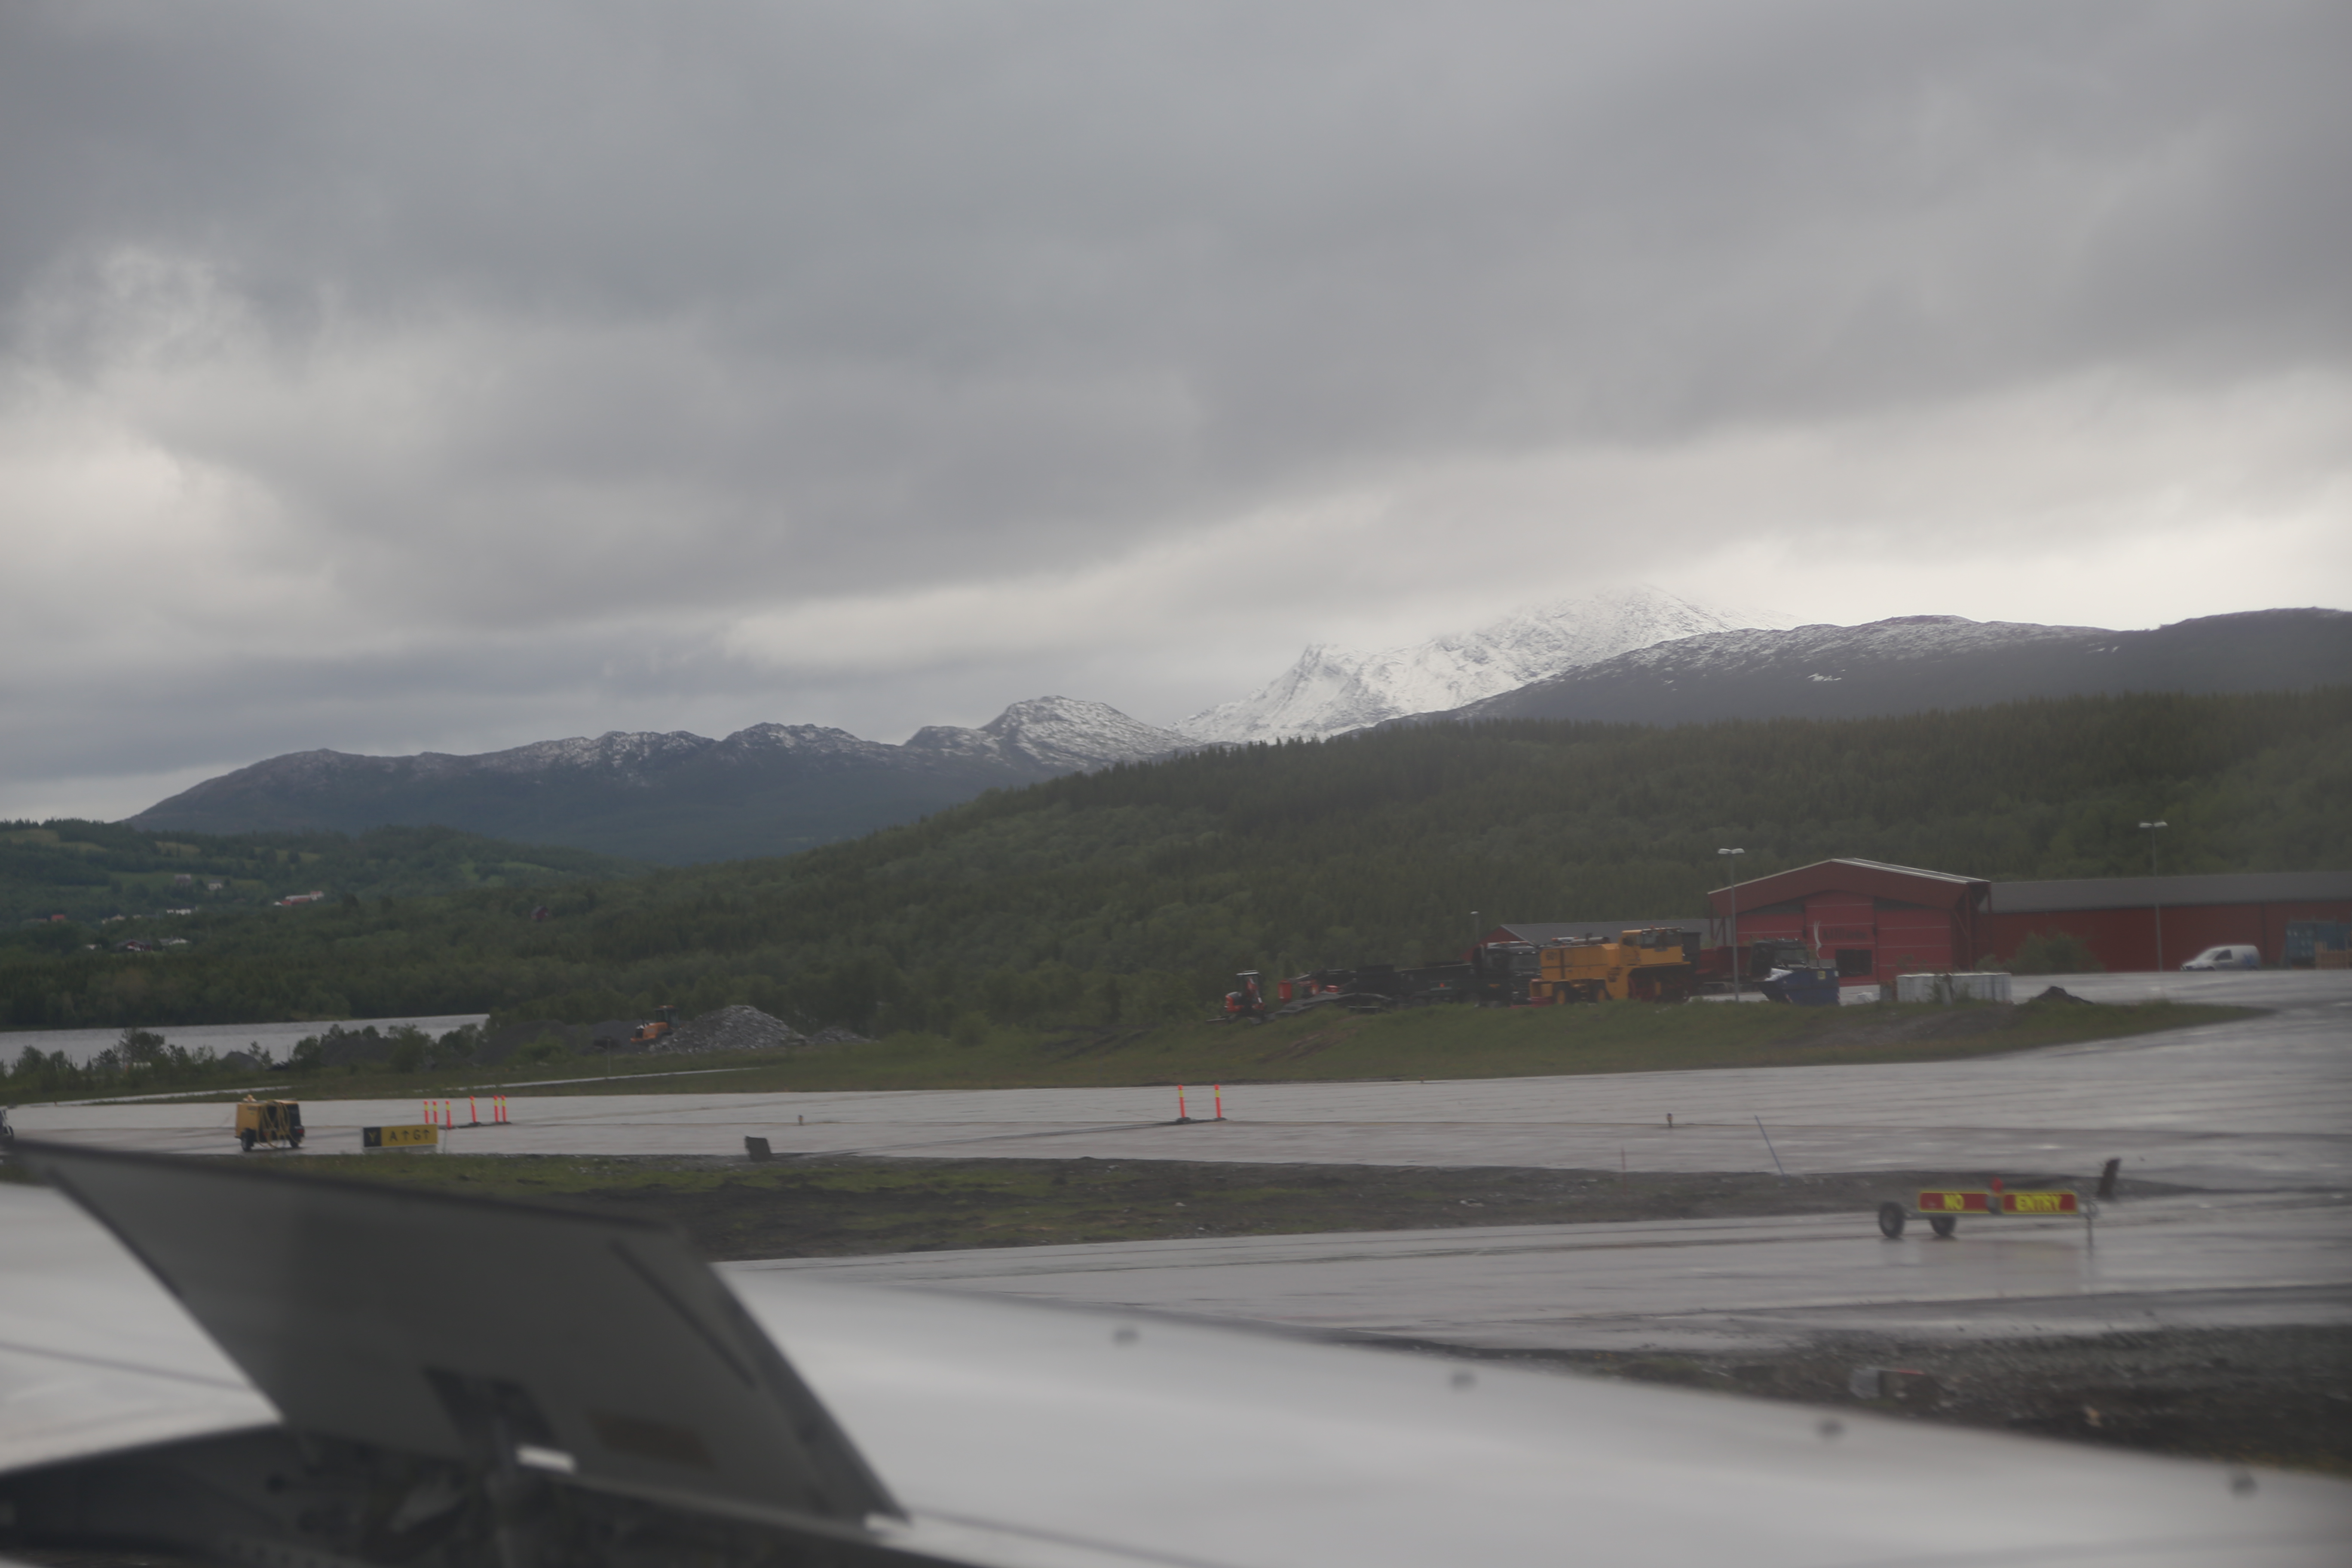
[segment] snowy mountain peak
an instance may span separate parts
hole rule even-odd
[[[868,756],[882,749],[878,742],[867,742],[845,731],[827,726],[763,722],[730,733],[720,745],[727,751],[742,753],[779,752],[818,756]]]
[[[1184,736],[1143,723],[1106,704],[1054,695],[1014,703],[978,730],[942,725],[925,727],[904,743],[908,750],[955,756],[990,757],[1050,773],[1081,771],[1124,762],[1139,762],[1190,747]]]
[[[1291,669],[1248,697],[1196,713],[1175,725],[1178,733],[1201,742],[1236,742],[1330,736],[1412,714],[1450,710],[1627,652],[1688,637],[1741,629],[1790,627],[1793,618],[1766,612],[1704,605],[1645,584],[1521,608],[1472,631],[1444,635],[1418,645],[1372,653],[1353,653],[1324,643],[1309,646]]]

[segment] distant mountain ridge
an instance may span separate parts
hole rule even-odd
[[[2145,631],[1972,621],[1954,616],[1902,616],[1864,625],[1723,631],[1631,651],[1481,700],[1402,721],[1527,718],[1678,723],[1737,718],[1859,718],[2053,697],[2160,691],[2218,693],[2303,689],[2352,679],[2352,612],[2304,607],[2199,617]]]
[[[273,758],[203,783],[127,820],[132,827],[222,834],[436,825],[528,844],[561,845],[647,861],[682,863],[786,854],[920,817],[994,789],[1212,746],[1452,719],[1532,718],[1675,724],[1738,718],[1858,718],[2053,697],[2155,691],[2215,693],[2292,689],[2344,682],[2352,669],[2352,612],[2289,608],[2208,617],[2138,632],[1910,616],[1855,626],[1727,626],[1659,641],[1650,634],[1692,620],[1733,616],[1639,588],[1505,618],[1479,630],[1374,657],[1313,648],[1282,681],[1183,721],[1192,733],[1150,726],[1105,704],[1054,696],[1014,704],[982,727],[927,726],[898,746],[867,741],[835,727],[762,723],[715,740],[686,732],[625,732],[541,742],[487,754],[373,757],[316,750]],[[1413,694],[1490,688],[1520,668],[1578,659],[1545,677],[1427,712],[1392,710]],[[1620,652],[1585,660],[1613,641]]]
[[[1705,605],[1647,585],[1637,585],[1517,611],[1468,632],[1447,634],[1418,645],[1372,653],[1355,653],[1326,644],[1310,645],[1289,671],[1246,697],[1205,710],[1177,722],[1175,731],[1196,741],[1226,743],[1327,737],[1420,712],[1453,709],[1632,650],[1709,633],[1794,625],[1790,616]]]
[[[687,732],[625,732],[541,742],[478,755],[364,756],[321,750],[274,757],[195,785],[128,819],[130,826],[223,834],[320,828],[356,833],[387,824],[443,826],[532,843],[558,844],[672,863],[785,854],[940,810],[985,791],[1190,749],[1192,742],[1100,703],[1050,696],[1013,704],[982,727],[928,726],[900,746],[867,741],[835,727],[761,723],[716,740]]]

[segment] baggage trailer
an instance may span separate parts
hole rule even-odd
[[[1937,1239],[1952,1239],[1961,1217],[2063,1217],[2078,1215],[2084,1221],[2086,1240],[2095,1240],[2092,1228],[2098,1204],[2071,1189],[2007,1190],[1997,1183],[1990,1188],[1942,1188],[1918,1191],[1913,1205],[1892,1200],[1881,1204],[1877,1215],[1879,1229],[1887,1239],[1900,1238],[1911,1218],[1924,1218]]]

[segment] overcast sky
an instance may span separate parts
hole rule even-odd
[[[0,26],[0,816],[124,816],[200,778],[292,749],[475,752],[567,734],[824,721],[884,741],[1050,691],[1097,699],[1160,724],[1261,684],[1312,641],[1394,647],[1537,601],[1627,582],[1844,624],[1916,612],[2131,627],[2274,605],[2352,605],[2352,15],[2342,3],[1520,5],[1117,4],[272,5],[16,1]]]

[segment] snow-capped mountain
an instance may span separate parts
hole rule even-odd
[[[621,732],[543,742],[480,755],[364,756],[321,750],[278,756],[202,783],[129,819],[139,826],[218,833],[326,828],[354,832],[388,825],[441,825],[529,842],[563,844],[658,860],[697,860],[782,853],[900,823],[997,788],[1190,749],[1192,742],[1099,703],[1048,696],[1014,704],[982,728],[929,727],[900,746],[868,741],[835,727],[762,723],[716,740],[687,732]]]
[[[1469,632],[1451,634],[1407,647],[1360,654],[1324,645],[1309,646],[1291,669],[1250,696],[1196,713],[1175,725],[1176,731],[1199,742],[1232,742],[1330,736],[1407,715],[1451,710],[1633,650],[1696,636],[1750,628],[1783,628],[1795,624],[1790,616],[1701,605],[1643,584],[1519,610]]]
[[[1052,773],[1084,771],[1123,762],[1140,762],[1192,747],[1186,736],[1143,723],[1107,704],[1050,695],[1013,704],[990,722],[977,729],[929,725],[905,742],[904,750],[972,758],[989,758]]]
[[[2285,609],[2197,618],[2142,632],[2020,623],[1980,623],[1948,616],[1904,616],[1853,626],[1824,625],[1719,632],[1637,649],[1427,718],[1593,720],[1673,723],[1734,718],[1849,718],[1979,706],[2041,698],[2137,691],[2228,692],[2291,689],[2327,680],[2352,663],[2352,613],[2322,609]]]

